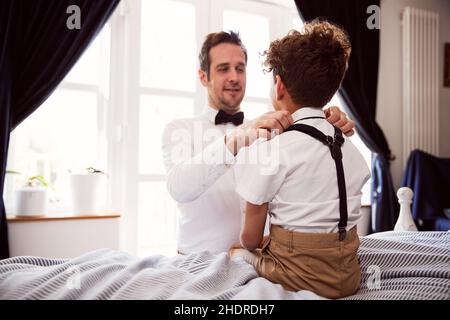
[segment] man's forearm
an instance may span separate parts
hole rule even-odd
[[[167,187],[170,194],[176,202],[185,203],[195,200],[211,187],[218,178],[225,173],[225,171],[219,170],[215,170],[213,165],[180,164],[175,166],[169,171],[167,179]]]

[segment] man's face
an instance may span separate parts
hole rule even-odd
[[[244,97],[246,85],[246,68],[245,55],[241,48],[235,44],[223,43],[211,48],[209,53],[211,62],[210,66],[209,79],[204,71],[200,70],[200,79],[202,83],[208,89],[208,99],[210,106],[224,111],[231,114],[240,110],[240,104]]]

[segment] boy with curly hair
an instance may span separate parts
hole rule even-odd
[[[232,248],[229,254],[241,256],[253,265],[259,274],[271,281],[280,284],[287,290],[310,290],[323,297],[339,298],[353,294],[359,289],[361,274],[357,253],[359,242],[356,227],[361,215],[361,189],[371,175],[363,157],[349,139],[342,135],[340,130],[327,122],[322,109],[338,89],[345,75],[351,50],[351,45],[345,31],[330,22],[316,20],[305,24],[302,32],[292,30],[284,37],[271,43],[269,48],[265,53],[267,70],[273,72],[274,82],[272,101],[275,110],[288,110],[292,115],[295,124],[271,140],[254,142],[247,151],[271,145],[278,148],[278,166],[274,175],[261,171],[261,164],[240,161],[235,165],[236,191],[247,201],[240,241],[240,248]],[[262,239],[266,217],[270,216],[270,237]]]

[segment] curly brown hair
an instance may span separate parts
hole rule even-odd
[[[303,106],[322,108],[333,96],[338,89],[344,77],[351,49],[349,38],[343,29],[327,21],[317,19],[305,24],[301,32],[292,30],[284,37],[271,43],[269,49],[264,52],[266,58],[264,65],[268,72],[273,71],[274,79],[278,74],[283,82],[294,103]]]

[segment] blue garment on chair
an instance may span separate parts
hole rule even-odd
[[[433,228],[440,228],[438,230],[448,230],[450,223],[450,219],[447,218],[443,210],[450,207],[450,159],[442,158],[438,158],[422,151],[418,150],[414,150],[409,157],[401,185],[411,188],[414,192],[412,207],[412,215],[415,220],[420,219],[435,222],[440,221],[439,223],[435,223]],[[447,224],[445,220],[449,220]]]
[[[450,219],[448,218],[440,218],[436,219],[433,228],[434,226],[434,230],[439,231],[443,231],[450,230]]]

